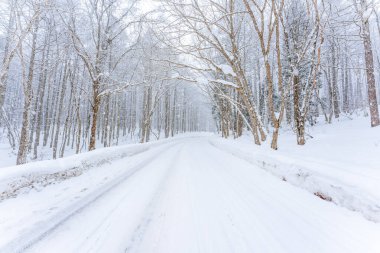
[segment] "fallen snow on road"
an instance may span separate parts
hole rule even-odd
[[[205,135],[171,139],[143,145],[129,145],[56,160],[9,168],[0,169],[0,181],[3,189],[9,189],[6,183],[28,175],[42,175],[59,173],[73,167],[80,167],[82,163],[89,164],[80,174],[20,192],[13,198],[5,198],[0,203],[0,252],[66,252],[133,252],[176,253],[180,252],[299,253],[359,253],[380,253],[380,224],[369,220],[364,211],[354,212],[342,204],[325,201],[314,195],[308,184],[298,184],[292,177],[294,171],[309,173],[319,190],[325,190],[327,180],[357,198],[363,200],[362,204],[350,201],[356,205],[373,204],[377,197],[375,182],[378,171],[376,159],[353,163],[340,153],[330,161],[329,154],[320,149],[317,156],[313,156],[321,142],[298,149],[298,157],[285,149],[278,152],[260,151],[245,138],[233,141]],[[314,136],[325,134],[329,141],[339,137],[327,126],[320,126]],[[360,159],[376,151],[377,146],[371,147],[370,143],[376,142],[376,132],[371,132],[372,140],[364,144],[369,152],[357,153]],[[342,152],[356,152],[342,144]],[[287,145],[285,137],[282,148]],[[269,165],[263,167],[262,161]],[[283,181],[282,174],[287,178]]]
[[[0,168],[0,201],[18,196],[20,194],[28,192],[33,189],[37,190],[48,185],[58,183],[64,180],[81,175],[84,172],[95,167],[99,167],[104,164],[109,164],[113,161],[138,154],[160,145],[170,142],[175,142],[183,138],[192,138],[191,134],[177,137],[170,140],[155,141],[142,144],[134,144],[116,147],[112,147],[104,149],[99,149],[94,151],[55,160],[48,160],[30,163],[22,165]],[[211,134],[202,134],[208,136]],[[201,137],[201,134],[196,135]]]

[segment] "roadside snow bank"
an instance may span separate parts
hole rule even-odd
[[[320,125],[311,130],[310,134],[314,136],[304,147],[295,145],[295,136],[291,133],[282,133],[279,146],[280,150],[274,151],[269,148],[266,143],[261,147],[255,146],[250,138],[245,136],[237,140],[210,139],[211,144],[218,148],[256,165],[281,179],[306,190],[320,198],[351,210],[359,212],[367,219],[376,222],[380,222],[380,128],[370,128],[366,119],[357,119],[357,120],[337,122],[333,125]]]
[[[191,138],[193,135],[185,135],[183,136],[141,144],[135,144],[99,149],[89,152],[70,156],[54,160],[39,161],[17,166],[13,166],[4,168],[0,168],[0,201],[15,197],[20,194],[29,192],[32,189],[38,190],[42,187],[62,181],[74,177],[81,175],[85,171],[93,167],[98,167],[107,163],[144,152],[154,147],[185,138]]]
[[[18,166],[7,167],[0,170],[0,201],[12,197],[16,197],[18,194],[27,192],[31,189],[35,188],[36,189],[71,178],[81,175],[85,171],[92,167],[103,165],[112,161],[143,152],[149,149],[150,145],[131,145],[133,146],[121,147],[114,147],[71,156],[55,160],[41,161]]]

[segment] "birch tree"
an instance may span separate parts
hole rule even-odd
[[[371,119],[371,126],[375,127],[380,125],[380,121],[376,90],[376,83],[374,72],[374,59],[372,47],[371,36],[370,32],[369,19],[373,11],[373,6],[365,0],[361,0],[359,1],[354,1],[354,5],[359,16],[361,29],[361,36],[363,40],[365,54],[366,72],[367,81],[368,87],[368,100],[369,108]]]
[[[96,136],[98,116],[99,109],[102,97],[110,91],[109,83],[112,73],[117,67],[120,62],[132,49],[136,39],[125,44],[126,49],[121,50],[119,57],[113,63],[110,69],[106,69],[107,63],[107,57],[115,43],[120,42],[119,39],[138,21],[129,19],[133,12],[137,0],[132,0],[128,2],[127,7],[122,8],[119,1],[107,0],[102,1],[96,0],[85,1],[86,10],[75,12],[74,8],[83,8],[83,6],[73,6],[71,10],[71,14],[69,18],[66,22],[73,46],[75,50],[84,63],[92,82],[92,96],[91,100],[92,116],[89,149],[90,151],[96,149]],[[90,38],[82,35],[78,30],[78,26],[87,25],[91,34]],[[124,11],[118,16],[113,15],[120,7]],[[125,83],[120,86],[127,86]]]

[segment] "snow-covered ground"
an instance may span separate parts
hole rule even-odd
[[[0,134],[0,168],[5,167],[11,166],[16,164],[17,156],[17,150],[12,150],[11,146],[10,146],[6,136]],[[27,157],[27,161],[30,162],[42,161],[52,159],[53,155],[52,147],[51,149],[50,144],[49,142],[44,148],[42,145],[38,147],[38,154],[36,159],[32,159],[32,153]],[[128,135],[121,137],[119,141],[119,145],[133,144],[140,143],[137,135],[128,134]],[[65,148],[64,157],[74,155],[76,151],[74,146],[69,145]],[[80,146],[80,153],[84,153],[87,152],[88,148],[86,145]],[[103,149],[104,145],[98,140],[96,144],[96,149]],[[58,143],[58,148],[60,149],[62,148],[61,143],[61,139]],[[112,143],[112,146],[116,146],[116,143]],[[43,139],[43,134],[41,134],[41,139]],[[57,156],[59,156],[59,152],[57,152]]]
[[[295,135],[284,131],[280,137],[278,152],[271,150],[268,143],[262,147],[254,146],[250,137],[246,136],[237,140],[212,139],[211,143],[215,146],[253,164],[269,172],[279,178],[292,184],[305,189],[314,194],[354,211],[360,212],[366,218],[373,221],[380,222],[380,128],[369,128],[368,118],[360,118],[353,120],[346,119],[330,125],[322,124],[307,130],[310,136],[305,146],[296,145]]]
[[[0,177],[0,252],[153,252],[157,253],[202,252],[314,253],[337,253],[380,252],[379,194],[380,190],[380,128],[369,129],[365,118],[352,121],[347,120],[331,125],[320,125],[309,131],[313,138],[303,147],[294,146],[295,138],[288,133],[282,133],[278,151],[272,151],[267,147],[256,147],[248,137],[232,140],[225,140],[205,134],[186,136],[145,144],[136,144],[104,149],[52,161],[37,162],[19,166],[0,168]]]

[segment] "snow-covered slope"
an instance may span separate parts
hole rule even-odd
[[[266,145],[259,147],[253,144],[251,139],[247,136],[234,140],[212,139],[211,143],[215,146],[224,150],[255,165],[292,184],[305,189],[314,194],[354,211],[362,213],[367,219],[380,222],[380,128],[369,128],[368,123],[368,118],[361,118],[353,120],[347,119],[332,125],[320,125],[308,130],[312,137],[305,146],[297,146],[294,134],[284,131],[280,137],[279,151],[273,151]]]

